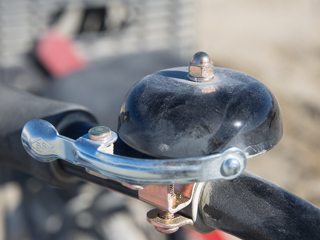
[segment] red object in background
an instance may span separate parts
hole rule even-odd
[[[187,231],[187,233],[191,235],[193,239],[198,240],[229,240],[229,238],[227,238],[226,234],[218,230],[213,231],[212,233],[206,234],[202,234],[189,230],[185,229],[183,229]]]
[[[44,34],[38,42],[36,46],[36,54],[38,58],[41,63],[50,74],[55,77],[62,77],[67,75],[73,72],[78,71],[84,68],[87,64],[87,62],[83,56],[79,52],[76,48],[74,42],[70,38],[55,30],[50,30]]]

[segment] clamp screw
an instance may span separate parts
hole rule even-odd
[[[159,215],[160,218],[165,219],[173,219],[174,218],[174,214],[167,211],[160,210]]]
[[[158,215],[160,219],[170,220],[175,218],[175,214],[173,213],[167,212],[169,211],[160,210]],[[164,233],[172,233],[180,229],[175,227],[173,228],[168,227],[170,228],[155,227],[157,231]],[[169,187],[169,192],[171,196],[173,203],[176,201],[176,196],[174,192],[174,184],[170,184]]]
[[[189,71],[188,78],[193,81],[198,82],[208,81],[213,79],[214,77],[214,66],[208,54],[204,52],[197,52],[193,57],[190,62],[189,65]]]
[[[170,219],[165,219],[160,217],[160,214],[158,209],[153,209],[147,213],[147,219],[149,223],[153,224],[156,230],[162,233],[169,234],[176,232],[179,228],[185,225],[193,225],[193,221],[192,220],[182,216],[178,214],[174,214],[174,218]]]
[[[236,159],[232,158],[228,158],[230,159],[227,159],[222,163],[221,170],[222,175],[227,176],[231,176],[236,174],[240,171],[241,165],[240,167],[240,162]]]
[[[90,139],[96,141],[101,141],[109,139],[111,136],[111,132],[110,128],[103,126],[97,126],[92,128],[91,128],[88,133]]]

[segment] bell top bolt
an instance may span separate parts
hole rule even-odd
[[[203,52],[198,52],[196,53],[195,53],[191,60],[189,64],[189,71],[188,78],[193,81],[198,82],[208,81],[213,79],[214,77],[214,67],[213,63],[210,58],[210,57],[207,53]]]
[[[100,141],[109,139],[111,136],[111,132],[110,128],[103,126],[97,126],[92,128],[91,128],[88,133],[90,139],[96,141]]]
[[[204,52],[198,52],[192,57],[191,62],[194,65],[198,65],[202,66],[206,65],[211,64],[211,62],[210,58],[208,54]]]

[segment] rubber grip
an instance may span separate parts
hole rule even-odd
[[[199,205],[199,216],[207,226],[227,232],[242,239],[250,240],[252,239],[265,240],[269,239],[284,240],[284,239],[297,240],[306,239],[311,240],[320,239],[320,210],[315,206],[269,182],[248,172],[244,172],[241,176],[231,181],[223,180],[209,182],[203,187],[201,199]]]
[[[97,119],[84,107],[74,104],[66,103],[43,98],[24,92],[0,83],[0,164],[5,165],[24,172],[46,181],[55,186],[62,186],[75,180],[62,171],[61,172],[57,162],[49,163],[42,163],[37,161],[27,154],[21,143],[21,132],[23,127],[29,120],[36,119],[45,119],[51,123],[61,132],[65,131],[68,127],[77,122],[85,122],[95,124]]]

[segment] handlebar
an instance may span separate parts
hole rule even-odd
[[[308,239],[312,240],[319,239],[320,233],[320,209],[300,198],[269,182],[255,175],[245,171],[241,176],[233,180],[220,180],[208,182],[204,184],[197,199],[193,199],[196,203],[192,203],[186,208],[180,211],[180,214],[192,219],[196,222],[198,229],[212,230],[217,229],[228,233],[242,239],[255,239],[264,240],[275,239],[279,240],[286,239],[295,240]],[[86,173],[84,169],[64,162],[62,168],[71,175],[76,176],[80,179],[97,184],[105,188],[121,193],[133,198],[139,199],[138,192],[127,188],[118,183],[111,180],[104,180]],[[197,216],[195,216],[191,209],[192,205],[197,205]]]
[[[218,180],[204,183],[198,199],[193,200],[197,205],[197,216],[194,216],[189,207],[181,210],[180,214],[193,219],[199,219],[205,228],[222,230],[240,238],[249,239],[319,239],[320,233],[320,211],[317,207],[250,173],[246,172],[234,180]],[[0,156],[1,164],[9,166],[33,175],[54,185],[61,186],[73,182],[75,178],[94,183],[106,188],[116,191],[134,198],[139,198],[138,192],[111,180],[104,179],[88,174],[84,169],[63,161],[44,163],[36,161],[27,154],[20,143],[21,131],[25,123],[32,119],[38,118],[45,119],[55,126],[62,135],[75,139],[87,133],[90,128],[96,124],[96,120],[86,108],[73,104],[64,103],[37,97],[32,95],[1,84],[0,93],[2,100],[0,104],[1,119],[0,130]],[[145,159],[146,155],[131,148],[119,139],[115,144],[115,154]]]
[[[200,193],[197,199],[193,199],[193,203],[178,213],[194,220],[200,229],[211,230],[216,229],[221,230],[242,239],[257,239],[261,240],[274,239],[319,239],[320,233],[320,209],[300,198],[269,182],[249,172],[245,172],[234,180],[217,180],[204,183]],[[64,162],[62,168],[68,173],[86,181],[93,182],[101,186],[121,193],[134,198],[139,198],[137,191],[129,189],[116,182],[109,180],[103,180],[86,173],[83,169]],[[139,158],[151,158],[133,149],[119,139],[115,144],[115,154],[124,155]],[[191,205],[198,207],[197,216],[192,213]]]
[[[251,173],[245,172],[239,177],[231,181],[222,180],[207,182],[203,187],[201,196],[199,200],[199,216],[207,226],[227,232],[242,239],[275,239],[279,240],[284,239],[319,239],[320,235],[320,211],[317,207],[273,184]]]
[[[87,131],[85,124],[94,124],[96,121],[92,114],[85,108],[81,106],[47,99],[35,96],[0,83],[0,94],[1,98],[0,105],[0,164],[8,166],[37,177],[50,183],[57,186],[62,186],[75,180],[66,174],[54,163],[47,164],[36,161],[26,153],[20,142],[22,129],[25,123],[34,118],[39,118],[47,120],[62,132],[67,131],[73,125],[83,123],[83,127],[79,131]]]

